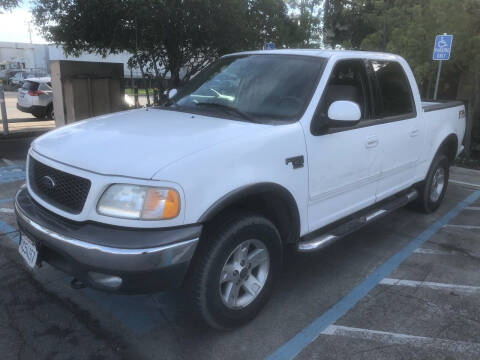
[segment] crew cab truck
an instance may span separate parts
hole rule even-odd
[[[131,293],[154,291],[182,285],[194,309],[193,313],[215,328],[234,328],[252,319],[266,303],[279,276],[284,252],[292,248],[304,252],[317,250],[407,203],[427,213],[435,211],[442,201],[448,184],[449,167],[461,151],[465,128],[465,107],[459,102],[422,102],[411,70],[405,60],[396,55],[366,52],[309,50],[277,50],[238,53],[222,57],[176,91],[171,91],[170,100],[161,106],[115,113],[72,124],[47,133],[34,141],[28,154],[26,186],[18,190],[15,205],[21,237],[19,251],[31,268],[46,262],[72,275],[76,286],[84,285],[108,291]]]

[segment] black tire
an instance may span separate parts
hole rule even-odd
[[[446,155],[442,154],[437,154],[431,165],[425,181],[421,183],[418,189],[419,191],[419,195],[416,201],[413,205],[418,210],[425,213],[431,213],[437,210],[441,204],[445,195],[448,186],[449,174],[449,161]],[[442,192],[436,192],[440,194],[437,198],[431,195],[434,191],[435,185],[435,174],[439,171],[444,173]]]
[[[46,114],[46,119],[51,120],[55,120],[54,115],[54,113],[53,104],[50,104],[47,109]]]
[[[254,318],[268,301],[273,289],[273,285],[280,274],[283,254],[283,247],[279,233],[275,226],[267,219],[262,216],[247,212],[237,212],[219,220],[216,224],[206,227],[190,270],[187,282],[188,295],[191,300],[193,314],[211,327],[224,330],[241,326]],[[229,308],[222,299],[220,278],[226,262],[239,245],[250,239],[256,239],[268,250],[269,262],[268,274],[263,286],[250,303],[243,308],[235,309]]]

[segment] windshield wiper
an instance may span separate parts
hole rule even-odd
[[[234,107],[227,105],[218,103],[208,102],[196,102],[195,105],[198,106],[214,107],[217,108],[222,109],[226,112],[234,113],[239,116],[245,120],[246,120],[253,123],[259,123],[249,115]]]

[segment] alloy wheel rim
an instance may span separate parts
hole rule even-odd
[[[242,242],[229,255],[222,269],[219,282],[219,290],[222,301],[227,308],[238,310],[246,307],[256,299],[265,285],[268,277],[270,265],[270,257],[267,247],[260,241],[256,239],[251,239]]]
[[[430,193],[430,200],[433,202],[437,202],[440,197],[443,191],[445,184],[445,172],[444,168],[440,167],[435,171],[432,181],[432,183]]]

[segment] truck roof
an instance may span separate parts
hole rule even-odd
[[[402,58],[397,55],[389,53],[379,52],[364,51],[348,50],[337,50],[315,49],[277,49],[273,50],[266,50],[248,51],[235,53],[227,55],[228,56],[232,55],[255,54],[276,54],[293,55],[314,56],[326,58],[334,57],[347,57],[362,58],[385,59],[390,59],[388,60],[397,59],[397,60]]]

